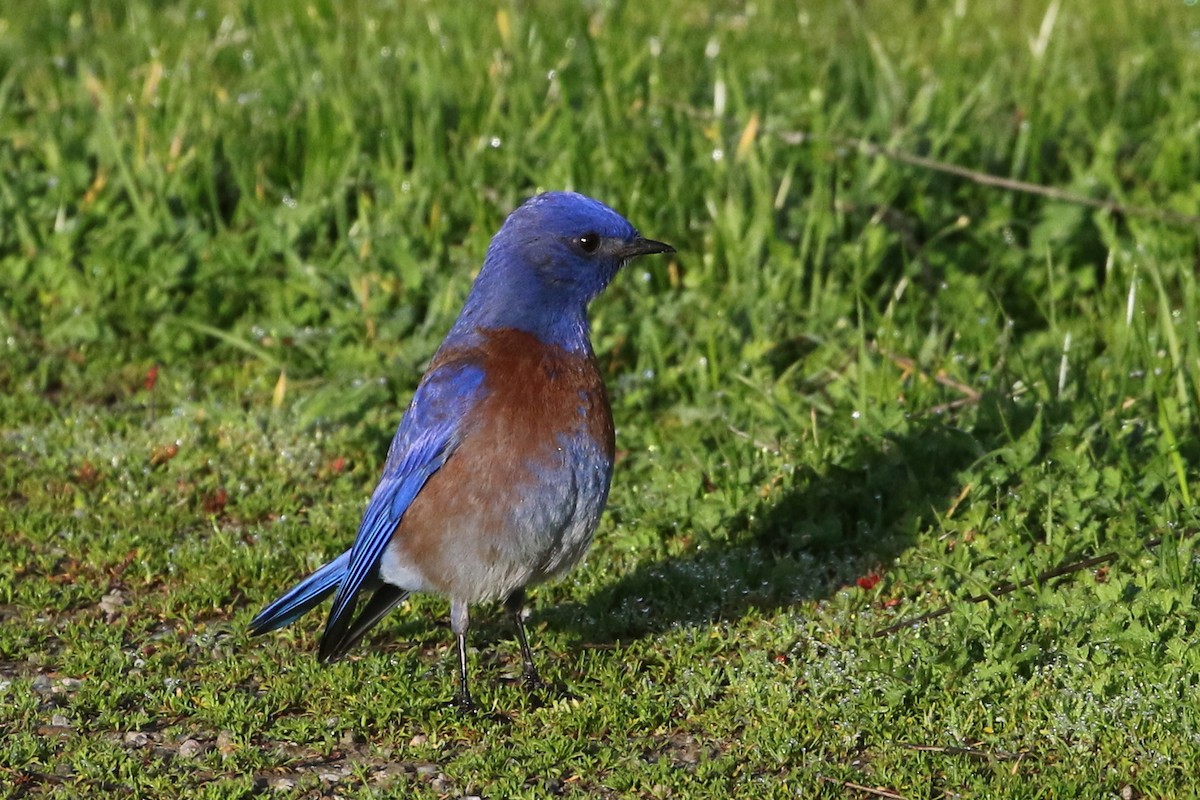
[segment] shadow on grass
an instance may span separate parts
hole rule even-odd
[[[935,513],[944,513],[961,490],[957,475],[985,451],[972,434],[943,425],[936,420],[917,424],[909,434],[862,441],[837,462],[820,471],[796,472],[793,482],[747,508],[734,509],[723,526],[728,539],[700,541],[692,552],[641,566],[595,593],[585,603],[567,603],[540,610],[535,616],[553,626],[576,631],[585,642],[600,643],[638,638],[680,626],[709,624],[718,620],[739,619],[753,609],[770,613],[807,600],[825,598],[872,571],[913,544],[916,533],[930,523]]]

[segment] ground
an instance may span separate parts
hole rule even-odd
[[[0,797],[544,797],[1162,797],[1195,794],[1200,753],[1197,508],[1200,485],[1200,241],[1200,8],[1194,3],[842,4],[523,4],[134,2],[119,6],[55,0],[0,9]],[[634,263],[591,308],[595,347],[614,402],[619,458],[609,507],[586,565],[531,595],[529,627],[548,690],[527,693],[511,628],[499,609],[479,608],[471,655],[480,714],[453,708],[455,662],[445,600],[418,596],[400,607],[342,663],[323,667],[314,656],[323,613],[257,639],[245,626],[269,600],[349,544],[407,399],[462,301],[492,233],[521,198],[558,187],[599,196],[678,254]]]

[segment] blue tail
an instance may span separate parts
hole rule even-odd
[[[258,614],[250,624],[249,628],[252,635],[259,635],[288,625],[319,604],[336,589],[345,576],[350,562],[350,551],[346,551],[336,559],[322,566],[279,598],[274,601]]]

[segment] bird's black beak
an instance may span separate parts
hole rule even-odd
[[[624,261],[638,256],[665,253],[675,253],[675,248],[668,244],[658,241],[647,239],[640,236],[622,245],[619,249],[617,255]]]

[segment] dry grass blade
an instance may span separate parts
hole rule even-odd
[[[1171,224],[1192,227],[1200,226],[1200,216],[1161,209],[1129,205],[1110,200],[1097,199],[1055,187],[1008,178],[974,170],[951,163],[888,148],[867,140],[851,137],[820,137],[804,132],[781,132],[780,137],[787,144],[797,145],[819,140],[829,141],[839,146],[856,148],[867,154],[962,178],[978,184],[1047,198],[1052,200],[1104,210],[1112,213],[1151,219]]]

